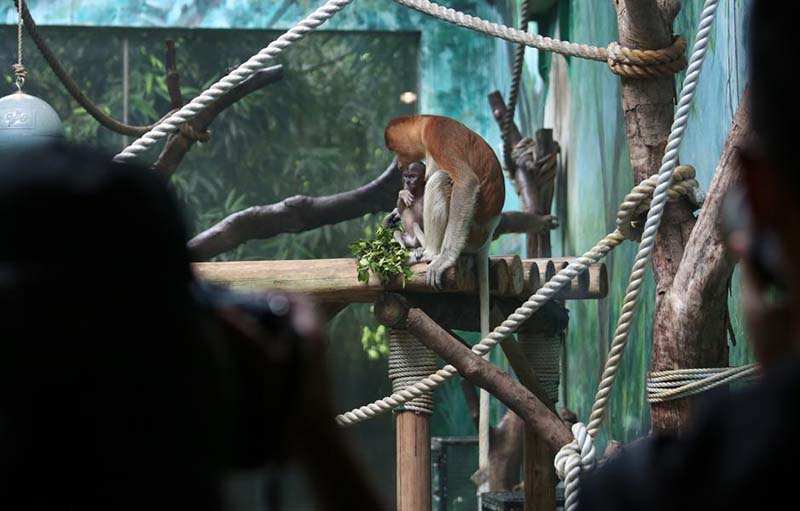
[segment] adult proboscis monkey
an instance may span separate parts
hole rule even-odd
[[[501,166],[494,152],[485,140],[464,125],[450,118],[430,115],[397,117],[389,122],[385,131],[386,147],[397,155],[401,170],[415,161],[424,160],[426,164],[426,180],[423,210],[424,238],[424,259],[430,262],[427,271],[427,283],[436,289],[441,289],[444,272],[454,265],[461,253],[477,254],[477,263],[479,283],[481,336],[485,338],[489,332],[489,289],[488,262],[489,250],[494,231],[498,223],[505,197],[504,179]],[[481,438],[488,438],[488,394],[481,393]],[[488,444],[484,439],[480,446],[481,469],[486,470],[488,461]]]

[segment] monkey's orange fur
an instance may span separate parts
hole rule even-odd
[[[490,220],[500,215],[505,197],[504,179],[501,166],[493,150],[480,136],[462,124],[450,118],[431,115],[417,115],[396,118],[389,122],[385,131],[386,146],[397,155],[401,168],[415,161],[428,160],[428,173],[437,170],[444,170],[455,185],[462,180],[465,172],[474,172],[479,181],[479,195],[474,217],[474,221],[466,245],[466,250],[473,252],[482,246],[491,234],[486,227]]]

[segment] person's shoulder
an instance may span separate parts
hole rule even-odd
[[[782,497],[773,490],[779,478],[788,483],[790,475],[782,467],[791,465],[800,453],[800,370],[800,361],[792,361],[767,371],[758,382],[733,392],[720,390],[695,400],[693,411],[696,419],[683,436],[659,435],[643,439],[624,449],[622,454],[581,478],[581,504],[583,510],[629,509],[744,509],[748,505],[758,502],[760,508]]]

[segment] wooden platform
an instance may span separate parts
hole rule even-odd
[[[398,280],[394,280],[385,285],[373,274],[367,283],[358,281],[355,258],[329,259],[196,263],[193,267],[200,278],[238,290],[247,291],[280,290],[301,292],[313,295],[322,302],[340,303],[373,302],[386,291],[426,293],[436,293],[426,283],[426,264],[418,264],[411,267],[413,275],[404,285]],[[527,298],[537,290],[562,267],[569,263],[569,258],[547,259],[521,259],[515,256],[490,258],[490,287],[493,295],[498,296]],[[565,300],[604,298],[608,291],[608,277],[605,265],[600,263],[594,265],[584,274],[559,293],[558,298]],[[460,259],[458,264],[447,273],[443,293],[477,294],[478,289],[473,257]]]

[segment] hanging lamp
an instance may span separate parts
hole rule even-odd
[[[23,27],[22,11],[24,0],[18,0],[18,61],[13,66],[17,91],[7,96],[0,98],[0,154],[13,150],[26,148],[60,138],[64,138],[64,131],[62,123],[56,111],[46,102],[34,96],[29,95],[23,92],[23,87],[25,82],[26,72],[22,62],[23,58],[22,35]]]

